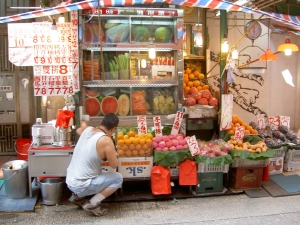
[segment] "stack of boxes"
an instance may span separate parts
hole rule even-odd
[[[295,171],[300,170],[300,150],[292,149],[290,149],[286,154],[284,159],[284,163],[283,167],[284,171]]]
[[[284,147],[281,147],[277,149],[271,149],[277,152],[276,153],[272,158],[269,158],[268,168],[269,174],[269,175],[280,174],[283,172],[284,159],[285,153]]]

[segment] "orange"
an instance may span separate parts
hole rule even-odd
[[[187,78],[188,80],[189,75],[188,74],[184,74],[184,78]]]
[[[133,131],[129,131],[128,136],[131,137],[135,137],[135,132]]]
[[[122,150],[125,150],[123,151],[128,150],[128,146],[127,145],[123,145],[122,148]]]
[[[125,154],[124,150],[118,150],[119,157],[120,156],[124,156]]]
[[[135,146],[136,150],[139,150],[143,147],[139,144],[138,144]]]
[[[141,147],[146,150],[147,148],[148,150],[148,145],[146,144],[145,144]]]
[[[194,82],[193,80],[193,85],[194,87],[198,87],[200,85],[200,81],[199,80],[195,80]]]
[[[183,88],[187,87],[186,86],[186,83],[183,83]]]
[[[130,144],[129,148],[130,150],[134,150],[135,149],[135,145],[134,144]]]
[[[125,139],[125,144],[131,144],[131,140],[129,139]]]
[[[198,77],[200,75],[199,71],[195,70],[193,73],[195,77]]]
[[[202,90],[202,86],[198,86],[197,89],[199,91],[201,91]]]
[[[124,134],[122,133],[118,133],[117,135],[117,139],[120,140],[124,139]]]
[[[189,85],[188,87],[187,85],[184,90],[187,91],[191,90],[190,89]]]
[[[148,144],[152,144],[152,140],[148,138],[147,138],[145,142]]]
[[[133,150],[132,152],[132,156],[138,156],[138,152],[139,153],[137,150]]]
[[[132,151],[131,150],[127,150],[125,153],[126,156],[129,157],[132,155]]]
[[[190,73],[191,75],[191,71],[188,67],[185,71],[185,73],[189,75]]]
[[[251,130],[253,129],[252,126],[248,125],[246,126],[246,130],[252,131]]]
[[[190,87],[193,87],[193,83],[194,82],[190,81],[186,84]]]
[[[140,139],[139,144],[143,145],[144,143],[145,145],[145,139]]]
[[[124,139],[129,139],[129,136],[128,135],[124,135]]]
[[[189,79],[188,78],[184,78],[183,82],[184,80],[184,83],[188,83],[189,81]]]
[[[142,156],[146,155],[145,154],[145,149],[144,151],[143,149],[139,151],[139,155]]]
[[[140,136],[137,134],[134,136],[137,138]]]
[[[258,131],[254,129],[253,129],[249,132],[252,134],[258,134]]]
[[[153,139],[153,135],[151,133],[147,133],[147,138],[151,139],[152,140]]]
[[[201,79],[205,79],[205,75],[201,73],[200,75],[199,73],[199,78]]]
[[[246,130],[245,129],[244,134],[250,134],[250,130]]]
[[[208,90],[209,89],[209,85],[203,85],[202,88],[204,90]]]
[[[118,140],[118,145],[124,145],[125,141],[124,143],[124,140]]]
[[[234,134],[234,132],[231,128],[230,131],[229,129],[227,133],[230,134]]]
[[[194,79],[195,77],[193,73],[189,74],[189,79]]]
[[[139,142],[139,138],[134,138],[132,142],[134,144],[138,144]]]
[[[232,123],[235,123],[233,124],[237,123],[237,119],[236,116],[232,116]]]

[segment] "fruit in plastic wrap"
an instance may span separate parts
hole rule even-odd
[[[149,41],[150,33],[149,29],[147,27],[143,26],[138,26],[134,28],[132,32],[132,37],[133,41],[140,42],[144,42]]]
[[[129,37],[129,24],[122,24],[115,26],[111,28],[106,31],[106,42],[109,43],[118,43],[127,42]]]
[[[285,134],[286,138],[290,140],[293,140],[297,138],[297,135],[292,131],[290,130],[286,133]]]
[[[170,42],[173,34],[172,33],[171,29],[170,29],[166,27],[161,27],[157,28],[154,32],[155,42],[166,43]]]
[[[275,142],[272,138],[268,137],[269,138],[265,138],[264,141],[265,142],[267,146],[275,146]]]
[[[291,130],[286,126],[282,125],[281,124],[278,128],[280,132],[284,133],[285,134],[289,132]]]
[[[266,138],[273,138],[272,132],[267,130],[259,130],[258,133],[261,137]]]
[[[278,131],[274,131],[273,134],[274,137],[281,140],[281,141],[285,141],[285,136],[282,132]]]
[[[273,139],[275,143],[275,145],[281,145],[285,143],[279,139],[275,138],[273,138]]]
[[[258,131],[260,130],[259,126],[254,122],[250,122],[249,125],[254,129]]]

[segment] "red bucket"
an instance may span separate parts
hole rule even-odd
[[[32,139],[28,139],[24,138],[22,139],[20,139],[16,140],[15,145],[15,150],[17,153],[17,159],[20,160],[24,160],[28,161],[28,155],[27,153],[32,141]]]

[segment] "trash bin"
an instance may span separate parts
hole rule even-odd
[[[12,199],[17,199],[24,198],[28,196],[28,162],[23,160],[14,160],[6,163],[2,165],[3,175],[4,185],[5,187],[6,197]]]
[[[45,179],[44,179],[39,182],[40,184],[43,202],[44,204],[49,205],[55,205],[61,202],[64,180],[60,178],[47,178]]]
[[[15,150],[17,154],[17,159],[20,160],[24,160],[28,161],[28,153],[27,153],[32,141],[32,139],[24,138],[20,138],[22,139],[17,139],[15,142]]]

